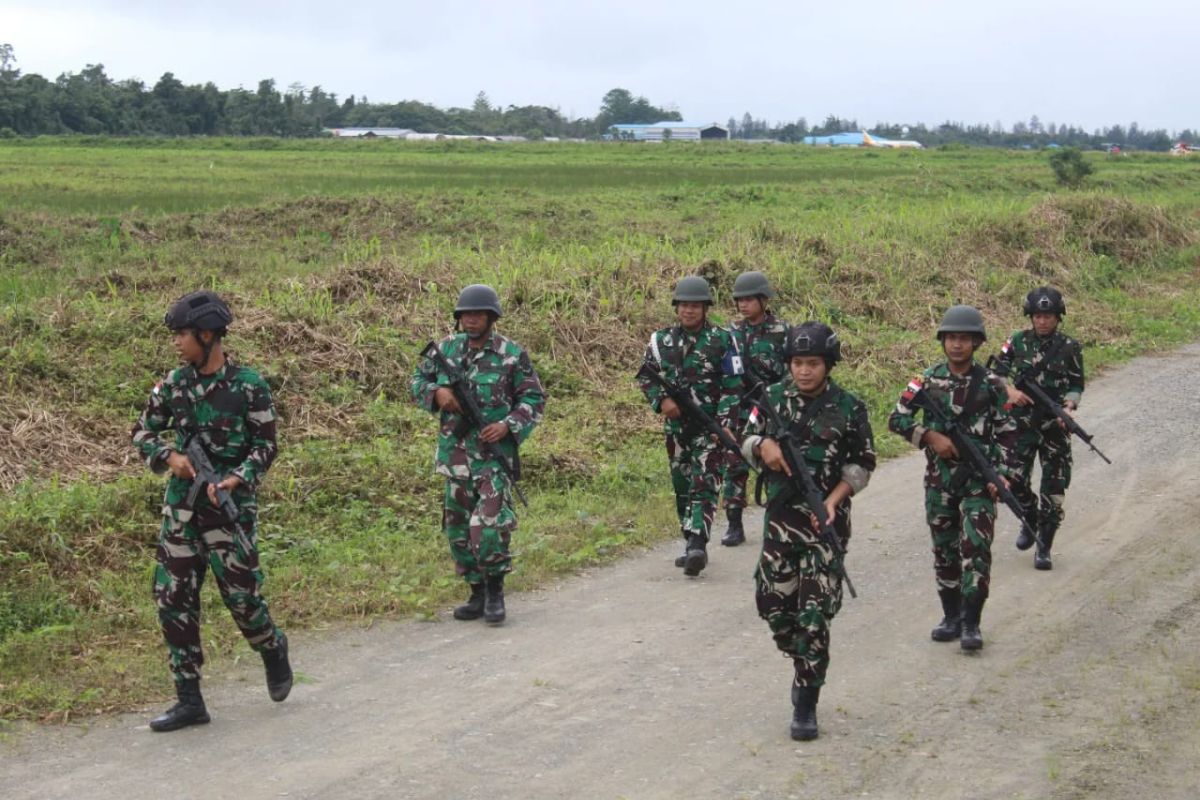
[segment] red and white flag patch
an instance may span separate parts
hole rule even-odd
[[[909,382],[902,394],[902,401],[907,404],[913,400],[916,395],[922,391],[923,387],[922,379],[918,376]]]

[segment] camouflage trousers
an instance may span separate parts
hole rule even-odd
[[[715,444],[705,432],[695,436],[687,437],[668,434],[666,438],[666,447],[670,465],[670,471],[676,502],[676,507],[682,535],[686,538],[697,533],[708,540],[718,498],[723,464],[723,459]]]
[[[990,585],[991,547],[994,535],[995,504],[982,486],[973,481],[963,493],[954,493],[941,489],[927,487],[925,501],[927,522],[931,531],[935,573],[938,589],[960,588],[964,598],[976,597],[987,599]]]
[[[795,685],[815,687],[823,686],[829,662],[830,624],[842,605],[842,584],[839,564],[830,548],[820,542],[807,510],[788,505],[776,510],[768,510],[761,554],[755,574],[756,604],[759,616],[769,624],[776,645],[783,654],[793,659],[795,666]],[[849,541],[850,532],[848,512],[840,509],[834,524],[843,545]]]
[[[1029,511],[1037,511],[1042,527],[1057,530],[1065,516],[1064,505],[1066,491],[1070,484],[1072,471],[1072,452],[1069,432],[1063,430],[1056,420],[1052,420],[1039,427],[1022,424],[1014,450],[1017,463],[1010,487],[1022,506]],[[1032,475],[1035,457],[1041,462],[1040,494],[1035,498],[1032,489]]]
[[[749,470],[744,461],[732,453],[724,451],[725,460],[723,470],[723,477],[724,483],[722,495],[725,508],[745,508],[747,504],[747,489]]]
[[[486,576],[502,575],[511,571],[510,539],[517,522],[507,479],[500,471],[491,471],[484,475],[465,480],[447,478],[445,487],[443,525],[457,573],[472,585],[483,582]]]
[[[283,633],[273,623],[261,590],[264,578],[256,549],[256,507],[252,502],[241,505],[240,531],[233,526],[213,528],[198,523],[189,509],[167,505],[157,547],[157,565],[154,572],[153,588],[161,629],[168,648],[170,672],[176,682],[199,678],[204,658],[201,646],[201,590],[207,570],[211,569],[222,599],[247,642],[256,651],[273,649],[279,645]]]

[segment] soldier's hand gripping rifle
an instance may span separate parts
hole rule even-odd
[[[463,372],[452,365],[434,342],[430,341],[419,355],[433,360],[440,371],[446,375],[449,381],[446,387],[452,391],[462,411],[461,415],[467,429],[474,427],[481,431],[487,424],[471,384]],[[481,448],[488,457],[497,461],[521,503],[527,507],[527,501],[517,482],[520,468],[508,460],[495,444],[480,441]]]
[[[760,401],[753,402],[753,406],[766,415],[769,422],[775,432],[771,437],[779,443],[785,462],[791,473],[791,477],[781,474],[781,478],[788,481],[793,490],[799,490],[818,524],[818,537],[835,555],[839,576],[845,584],[852,598],[857,598],[857,594],[844,566],[846,551],[832,523],[825,505],[825,500],[803,456],[801,448],[792,431],[765,397]]]
[[[993,485],[998,496],[1032,535],[1039,547],[1044,549],[1040,536],[1035,526],[1030,526],[1024,516],[1024,510],[1014,494],[1007,486],[987,457],[970,438],[966,430],[958,420],[950,418],[928,395],[924,388],[916,393],[908,404],[915,408],[921,408],[941,424],[958,453],[985,483]]]
[[[199,494],[210,485],[214,487],[217,500],[216,506],[228,522],[240,531],[239,517],[241,513],[229,493],[218,486],[223,479],[216,471],[198,435],[191,435],[186,441],[184,453],[193,467],[195,475],[186,497],[186,507],[194,510]]]
[[[661,387],[668,397],[678,405],[686,422],[698,425],[714,436],[720,445],[737,456],[748,467],[753,470],[754,466],[745,458],[738,443],[725,428],[703,410],[690,391],[669,381],[647,361],[645,361],[636,376],[646,378]]]
[[[1062,406],[1049,396],[1041,386],[1031,377],[1026,372],[1016,375],[1013,385],[1034,399],[1035,403],[1044,410],[1053,414],[1069,432],[1082,440],[1095,453],[1107,463],[1111,465],[1111,460],[1092,443],[1093,436],[1087,433]]]

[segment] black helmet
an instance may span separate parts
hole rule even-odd
[[[938,341],[942,340],[945,333],[959,332],[977,334],[986,342],[986,335],[983,317],[980,311],[972,306],[964,305],[956,305],[949,308],[945,313],[936,334]]]
[[[786,355],[788,359],[798,356],[816,356],[823,357],[830,368],[841,360],[841,343],[836,333],[827,325],[814,321],[807,321],[789,329],[786,345]]]
[[[1044,286],[1030,291],[1024,300],[1023,313],[1027,316],[1031,316],[1035,313],[1054,313],[1060,318],[1066,314],[1065,302],[1061,293],[1056,288]]]
[[[454,311],[454,316],[457,320],[463,312],[472,311],[489,311],[495,314],[497,318],[502,316],[499,296],[490,286],[479,284],[466,286],[460,293]]]
[[[191,329],[215,331],[224,331],[234,318],[228,305],[214,292],[207,290],[201,290],[185,295],[171,305],[164,318],[164,323],[170,330],[175,331]]]
[[[750,271],[741,274],[736,278],[733,288],[732,295],[734,299],[762,296],[768,298],[774,297],[774,293],[766,276],[761,271]]]
[[[708,281],[700,276],[688,276],[679,279],[675,287],[672,298],[672,306],[676,305],[681,302],[698,302],[711,304],[713,300]]]

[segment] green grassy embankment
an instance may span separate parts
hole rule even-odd
[[[407,400],[413,356],[426,341],[447,333],[456,289],[478,280],[498,286],[506,307],[502,330],[529,348],[550,394],[547,419],[523,453],[529,502],[516,542],[519,589],[673,535],[672,509],[657,427],[630,379],[650,331],[670,321],[669,291],[675,277],[698,271],[712,279],[722,298],[714,316],[729,317],[728,290],[738,271],[762,268],[780,290],[775,306],[787,319],[820,318],[840,329],[848,357],[836,377],[869,401],[881,451],[898,453],[904,445],[884,432],[884,419],[900,385],[937,354],[931,333],[945,305],[961,301],[983,307],[992,335],[988,354],[1020,323],[1020,300],[1034,284],[1054,283],[1068,296],[1067,330],[1085,343],[1089,368],[1193,339],[1200,330],[1200,163],[1150,156],[1098,161],[1087,192],[1060,192],[1041,154],[979,151],[877,153],[729,146],[417,145],[329,142],[113,142],[39,141],[0,144],[0,512],[0,718],[56,719],[139,704],[169,692],[149,586],[162,484],[133,459],[126,435],[151,386],[174,362],[160,318],[170,299],[203,285],[228,295],[238,315],[228,345],[270,378],[283,419],[282,452],[263,490],[260,538],[273,611],[285,627],[333,627],[380,615],[429,615],[461,595],[439,533],[440,484],[432,473],[433,420]],[[215,676],[249,655],[212,590],[206,588],[206,674]]]

